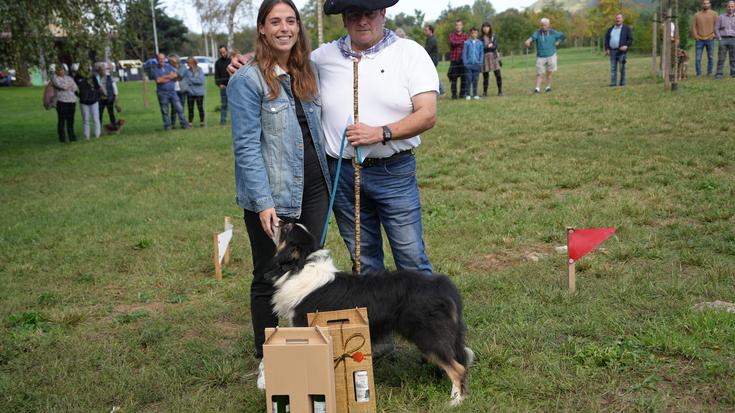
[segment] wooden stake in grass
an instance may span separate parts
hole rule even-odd
[[[568,258],[567,262],[568,270],[568,286],[570,293],[576,292],[576,270],[575,265],[577,261],[594,249],[613,234],[615,233],[615,228],[576,229],[572,227],[567,227],[566,231],[567,235],[567,244]]]
[[[570,293],[574,293],[576,290],[576,273],[575,260],[569,257],[567,261],[568,271],[568,288]],[[567,251],[570,251],[570,237],[574,232],[574,227],[567,227],[566,231],[567,233]]]
[[[224,217],[224,232],[220,233],[214,233],[213,238],[214,252],[213,256],[215,268],[215,278],[218,280],[222,280],[222,265],[228,265],[230,260],[230,243],[233,233],[233,226],[230,217]]]

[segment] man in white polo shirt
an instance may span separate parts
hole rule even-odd
[[[324,5],[325,14],[341,14],[348,35],[320,47],[311,54],[318,70],[322,103],[322,124],[327,142],[326,148],[331,172],[335,174],[342,135],[353,114],[353,62],[358,60],[359,124],[347,127],[349,145],[345,148],[334,210],[340,232],[354,260],[355,243],[354,230],[354,172],[351,159],[354,155],[353,147],[360,146],[361,155],[366,158],[361,167],[361,272],[367,273],[385,270],[381,226],[386,232],[397,268],[415,270],[428,274],[433,271],[422,238],[422,222],[414,150],[421,143],[419,134],[433,127],[436,119],[436,102],[439,82],[436,69],[424,48],[414,41],[399,38],[391,31],[384,28],[386,8],[395,4],[398,0],[327,0]]]

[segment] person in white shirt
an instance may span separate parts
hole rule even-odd
[[[313,51],[311,57],[317,68],[320,82],[323,127],[330,170],[334,182],[342,137],[346,129],[347,140],[334,205],[334,212],[340,233],[355,263],[354,183],[353,148],[360,147],[363,160],[360,177],[361,203],[361,272],[365,274],[385,270],[383,244],[381,228],[385,230],[397,268],[430,274],[434,271],[424,248],[421,209],[414,152],[421,142],[420,135],[435,125],[439,78],[433,62],[422,46],[411,40],[399,38],[395,33],[385,28],[386,8],[396,4],[398,0],[327,0],[324,5],[325,14],[340,14],[348,34]],[[359,124],[353,124],[353,64],[356,60],[358,69]],[[248,58],[235,57],[229,69],[232,73]],[[387,355],[393,347],[392,343],[385,343],[384,350]],[[381,353],[379,344],[372,349],[374,353]]]

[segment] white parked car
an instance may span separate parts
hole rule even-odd
[[[212,58],[207,56],[193,56],[196,60],[198,65],[203,71],[205,75],[214,75],[214,62]],[[180,61],[185,62],[189,57],[182,57]]]

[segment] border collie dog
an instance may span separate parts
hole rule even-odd
[[[465,346],[465,326],[462,315],[462,299],[456,287],[446,275],[433,274],[429,276],[413,271],[378,272],[363,276],[336,270],[328,250],[320,249],[317,240],[300,224],[287,223],[282,226],[274,262],[274,269],[265,276],[276,287],[272,302],[278,315],[289,320],[292,326],[307,326],[307,312],[329,311],[361,307],[367,307],[372,343],[394,332],[398,333],[416,345],[426,359],[442,368],[452,381],[451,405],[459,405],[467,394],[468,369],[474,357],[472,350]]]

